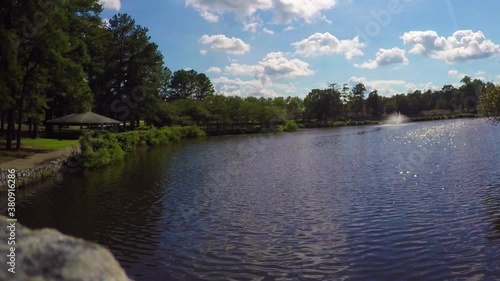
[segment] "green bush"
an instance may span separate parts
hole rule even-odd
[[[123,151],[128,152],[134,151],[139,144],[140,143],[139,132],[135,131],[131,131],[131,132],[120,133],[116,134],[116,137]]]
[[[204,137],[207,135],[206,134],[203,130],[196,126],[186,126],[182,127],[173,127],[173,129],[179,129],[181,134],[182,138],[199,138]]]
[[[82,153],[83,165],[86,168],[96,168],[101,167],[111,162],[123,159],[125,153],[117,139],[115,134],[110,133],[106,134],[95,133],[89,132],[84,135],[80,140],[81,149]]]
[[[134,131],[115,134],[113,133],[105,133],[99,131],[86,133],[80,140],[83,162],[85,168],[96,168],[101,167],[111,162],[123,159],[126,152],[134,151],[138,146],[147,146],[151,147],[169,143],[174,143],[178,142],[183,138],[198,138],[206,136],[205,132],[196,126],[188,126],[186,127],[164,127],[160,129],[154,128],[147,130]]]
[[[288,120],[283,130],[286,132],[294,132],[298,130],[299,126],[292,120]]]

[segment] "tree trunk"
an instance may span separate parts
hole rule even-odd
[[[28,120],[28,135],[31,136],[32,134],[33,120],[34,119],[30,118]]]
[[[4,134],[4,128],[5,116],[5,112],[6,114],[5,110],[2,110],[1,113],[0,129],[0,136],[3,136]]]
[[[21,141],[22,129],[23,113],[23,109],[25,94],[25,89],[23,89],[19,104],[19,117],[17,133],[16,150],[19,150],[21,147]]]
[[[33,126],[32,138],[35,139],[39,138],[38,137],[38,122],[35,122]]]
[[[7,150],[11,150],[12,148],[12,141],[14,137],[14,135],[13,137],[15,123],[14,118],[14,109],[12,108],[8,110],[7,119],[7,129],[6,144],[6,148]]]
[[[135,120],[132,118],[131,117],[130,124],[130,128],[131,130],[135,130]]]

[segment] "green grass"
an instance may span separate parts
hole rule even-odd
[[[21,143],[21,149],[9,151],[5,150],[5,138],[0,138],[0,163],[8,162],[13,160],[26,158],[34,154],[38,153],[42,153],[70,146],[78,145],[78,140],[68,140],[48,139],[42,138],[36,139],[26,138],[22,138]],[[15,147],[15,140],[12,145]]]
[[[21,141],[22,147],[27,148],[46,150],[55,150],[70,146],[76,145],[78,144],[78,140],[66,140],[50,139],[40,138],[36,139],[24,138]]]

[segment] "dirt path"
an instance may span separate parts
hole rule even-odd
[[[32,155],[27,158],[23,159],[18,159],[10,161],[4,163],[0,163],[0,168],[5,169],[14,169],[19,171],[36,167],[43,163],[63,157],[71,155],[72,147],[70,146],[57,150],[45,153],[37,153]]]

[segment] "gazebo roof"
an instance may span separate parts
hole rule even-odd
[[[47,123],[63,125],[76,125],[97,124],[119,124],[122,122],[117,120],[109,118],[108,117],[91,112],[85,112],[87,113],[72,114],[53,119],[47,121]]]

